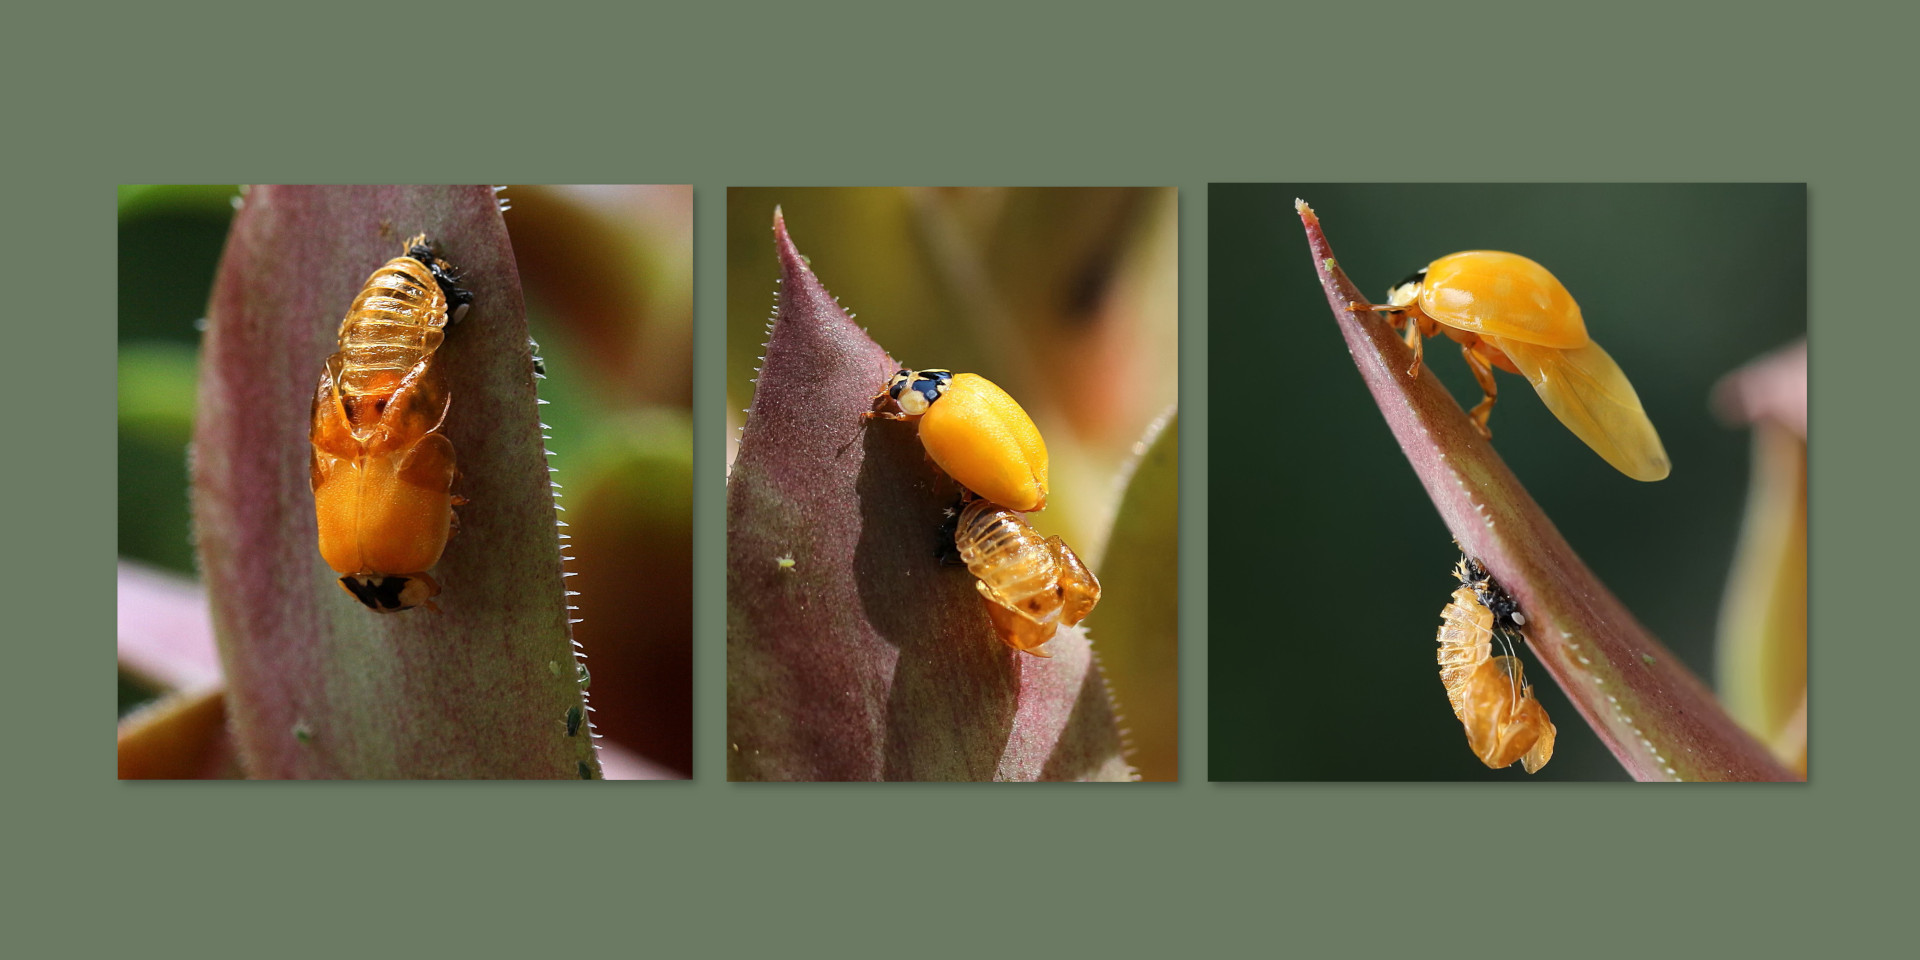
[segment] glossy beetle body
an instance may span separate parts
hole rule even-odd
[[[1008,393],[981,376],[938,369],[916,370],[901,369],[875,401],[890,400],[896,410],[868,414],[888,419],[917,421],[918,434],[930,458],[953,479],[978,496],[1022,512],[1044,509],[1048,494],[1048,457],[1045,443],[1030,417]]]
[[[1060,537],[1043,538],[1016,510],[985,500],[973,500],[961,512],[954,540],[961,558],[976,578],[976,585],[1000,639],[1014,649],[1041,657],[1051,656],[1041,648],[1061,626],[1075,626],[1091,612],[1101,595],[1099,581]]]
[[[1644,481],[1660,480],[1670,474],[1670,461],[1631,384],[1608,354],[1589,337],[1581,310],[1563,284],[1541,265],[1521,255],[1497,251],[1464,251],[1438,259],[1390,291],[1387,304],[1368,308],[1388,312],[1395,326],[1404,328],[1416,360],[1409,374],[1418,373],[1424,338],[1442,333],[1458,343],[1485,396],[1470,412],[1476,428],[1489,437],[1488,419],[1498,391],[1492,372],[1495,367],[1525,376],[1555,416],[1593,450],[1626,475]]]
[[[1456,716],[1462,723],[1472,750],[1488,768],[1501,769],[1519,760],[1529,774],[1539,771],[1551,759],[1556,731],[1524,677],[1523,667],[1517,656],[1490,656],[1495,629],[1508,629],[1501,623],[1522,624],[1525,618],[1514,609],[1500,616],[1483,601],[1482,596],[1506,597],[1478,563],[1463,557],[1453,572],[1462,582],[1443,611],[1437,636],[1440,673]]]
[[[340,326],[336,352],[327,359],[312,406],[310,479],[315,498],[320,553],[348,592],[373,611],[394,612],[432,603],[441,588],[426,572],[438,561],[454,525],[452,485],[455,474],[453,444],[441,431],[451,400],[435,357],[450,318],[457,318],[472,298],[453,284],[448,265],[434,258],[424,235],[408,241],[405,254],[376,269],[350,307]]]

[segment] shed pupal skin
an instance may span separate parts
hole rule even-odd
[[[393,613],[421,606],[436,610],[437,582],[425,572],[437,562],[456,524],[453,506],[462,501],[451,493],[456,470],[452,443],[441,431],[452,400],[436,356],[448,324],[463,316],[473,297],[456,285],[451,266],[434,256],[425,235],[418,235],[404,244],[404,253],[373,272],[340,323],[336,352],[327,358],[312,405],[310,481],[314,493],[320,553],[350,595],[374,612]]]
[[[1516,632],[1525,619],[1512,600],[1477,561],[1463,556],[1453,571],[1461,583],[1442,612],[1442,623],[1436,636],[1441,677],[1457,719],[1461,721],[1474,754],[1487,766],[1498,770],[1519,761],[1529,774],[1539,771],[1551,758],[1556,731],[1525,679],[1523,665],[1516,656],[1490,656],[1495,632]]]
[[[1059,536],[1044,538],[1028,524],[1020,512],[987,500],[975,499],[960,512],[954,536],[955,548],[976,579],[976,589],[982,598],[997,635],[1011,648],[1043,658],[1052,656],[1042,648],[1060,627],[1077,625],[1095,608],[1102,590],[1096,577]]]

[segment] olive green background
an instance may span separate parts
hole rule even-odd
[[[1456,583],[1449,571],[1460,554],[1354,367],[1319,283],[1293,201],[1304,197],[1316,211],[1343,268],[1376,303],[1408,274],[1447,253],[1468,249],[1511,249],[1546,265],[1574,294],[1592,335],[1626,371],[1676,466],[1668,479],[1645,484],[1618,473],[1555,420],[1522,377],[1502,374],[1492,420],[1495,447],[1596,575],[1697,675],[1713,683],[1715,628],[1747,496],[1751,434],[1718,422],[1707,400],[1720,376],[1805,334],[1807,311],[1807,190],[1801,184],[1281,184],[1214,184],[1208,193],[1211,435],[1241,439],[1217,449],[1210,472],[1209,776],[1218,780],[1517,780],[1528,776],[1517,767],[1491,771],[1473,758],[1438,677],[1432,637]],[[1529,678],[1559,732],[1552,761],[1535,779],[1625,780],[1624,772],[1529,651],[1521,653]],[[1440,337],[1427,342],[1427,361],[1466,407],[1482,396],[1453,341]]]
[[[375,953],[1057,955],[1614,954],[1806,955],[1897,932],[1910,890],[1913,639],[1913,317],[1902,301],[1915,259],[1909,57],[1915,14],[1872,3],[1708,9],[1670,2],[1556,9],[1527,3],[1244,10],[1238,5],[1123,5],[1056,11],[1025,3],[875,12],[443,9],[398,22],[391,8],[243,8],[52,19],[43,7],[17,16],[15,151],[9,195],[9,696],[16,893],[10,939],[32,950],[288,956]],[[116,182],[677,182],[696,184],[697,461],[696,764],[713,771],[724,747],[721,424],[724,296],[724,187],[729,184],[1177,184],[1183,192],[1183,783],[1138,787],[946,785],[546,784],[127,784],[114,781],[89,685],[112,653],[113,186]],[[1807,181],[1810,185],[1815,783],[1805,786],[1208,784],[1208,372],[1206,183],[1281,180]],[[1218,470],[1242,437],[1220,436]],[[399,128],[385,107],[413,105]]]

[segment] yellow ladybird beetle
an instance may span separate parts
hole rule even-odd
[[[1043,658],[1052,656],[1041,648],[1061,626],[1077,625],[1092,611],[1100,596],[1100,582],[1059,536],[1044,538],[1030,526],[1020,512],[984,499],[970,501],[960,514],[954,540],[961,558],[976,578],[976,586],[999,637],[1011,648]]]
[[[1528,774],[1539,771],[1551,758],[1557,730],[1525,680],[1523,667],[1517,656],[1490,656],[1495,632],[1514,630],[1526,621],[1509,598],[1477,562],[1463,557],[1453,573],[1462,583],[1442,612],[1442,624],[1437,633],[1440,674],[1457,718],[1462,722],[1472,751],[1489,768],[1500,769],[1519,761]]]
[[[1481,434],[1490,436],[1487,422],[1497,395],[1493,367],[1524,375],[1557,418],[1605,460],[1633,479],[1652,482],[1669,476],[1670,461],[1630,382],[1608,354],[1588,336],[1580,308],[1557,278],[1537,262],[1517,254],[1495,251],[1467,251],[1443,256],[1390,290],[1387,305],[1365,305],[1365,309],[1389,313],[1395,327],[1405,327],[1405,339],[1415,356],[1410,376],[1420,369],[1423,338],[1442,333],[1461,344],[1462,352],[1485,396],[1470,414]]]
[[[426,572],[439,560],[453,527],[455,461],[452,442],[441,432],[451,400],[435,356],[449,321],[460,319],[473,297],[455,285],[450,266],[435,257],[424,234],[407,241],[404,254],[376,269],[350,306],[340,326],[336,352],[327,358],[312,406],[310,479],[316,505],[319,550],[345,590],[373,611],[388,613],[423,605],[438,610],[431,600],[441,588]]]
[[[1029,416],[1012,397],[992,382],[977,375],[939,369],[901,370],[892,377],[887,387],[874,398],[876,405],[890,400],[895,410],[869,412],[867,416],[895,420],[917,420],[918,435],[932,460],[959,484],[981,497],[1025,513],[1045,508],[1048,494],[1048,457],[1044,440]]]

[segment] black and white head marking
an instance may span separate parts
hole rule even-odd
[[[932,403],[944,395],[949,386],[952,376],[950,371],[943,369],[930,369],[917,371],[903,368],[894,375],[887,391],[904,415],[919,416],[925,414]]]
[[[1423,267],[1388,290],[1388,303],[1397,306],[1404,306],[1417,300],[1428,269]]]

